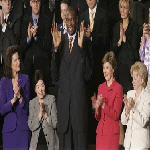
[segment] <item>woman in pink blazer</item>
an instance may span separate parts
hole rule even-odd
[[[119,126],[119,116],[121,111],[122,103],[122,86],[116,81],[114,77],[114,73],[116,66],[116,62],[115,57],[113,52],[110,52],[106,53],[102,61],[103,65],[103,71],[106,82],[103,83],[99,85],[97,99],[94,97],[92,97],[92,102],[93,106],[95,109],[95,117],[97,121],[99,121],[96,132],[97,133],[96,140],[96,150],[118,150],[119,142],[120,127]]]

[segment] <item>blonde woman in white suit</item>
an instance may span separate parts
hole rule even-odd
[[[133,79],[132,83],[133,85],[134,90],[129,91],[127,92],[127,96],[124,96],[124,100],[125,106],[123,111],[121,115],[121,121],[123,125],[127,125],[127,131],[126,129],[124,144],[125,150],[150,150],[150,95],[145,88],[147,84],[148,77],[148,73],[146,67],[143,63],[139,62],[136,62],[135,64],[131,66],[131,68],[130,72]]]

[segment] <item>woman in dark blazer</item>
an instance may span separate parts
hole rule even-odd
[[[132,21],[132,19],[130,19],[130,15],[132,3],[132,0],[120,0],[119,2],[119,6],[121,17],[121,21],[120,21],[114,26],[113,35],[113,49],[117,58],[118,67],[117,74],[117,79],[121,84],[123,87],[124,94],[126,92],[132,89],[132,80],[130,74],[130,68],[133,63],[139,59],[139,54],[138,52],[140,44],[140,37],[138,32],[139,28],[137,24]]]
[[[29,80],[28,76],[23,74],[19,73],[20,69],[20,61],[19,52],[20,50],[18,46],[10,46],[6,51],[5,59],[4,60],[5,70],[4,75],[5,73],[5,77],[2,78],[0,82],[0,114],[4,116],[4,121],[2,133],[3,135],[3,150],[28,150],[29,141],[30,137],[30,134],[27,122],[28,120],[28,114],[29,94]]]

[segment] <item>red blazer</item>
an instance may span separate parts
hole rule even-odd
[[[119,120],[119,116],[121,111],[122,103],[122,98],[123,94],[122,87],[119,83],[114,80],[110,87],[108,87],[106,82],[103,83],[99,85],[98,91],[98,95],[101,94],[102,94],[103,98],[103,101],[105,104],[104,108],[99,107],[99,113],[96,115],[95,113],[95,119],[99,121],[96,132],[101,135],[109,135],[118,134],[120,133]]]

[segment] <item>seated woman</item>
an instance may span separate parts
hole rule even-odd
[[[103,71],[106,82],[103,83],[99,85],[98,92],[97,101],[95,97],[92,97],[92,100],[93,106],[95,109],[95,114],[96,120],[98,120],[99,121],[96,132],[97,132],[96,141],[96,150],[118,150],[119,144],[120,127],[119,126],[119,116],[121,111],[122,103],[122,96],[123,92],[122,87],[115,79],[114,76],[114,72],[116,68],[116,62],[115,57],[113,52],[109,52],[105,54],[105,55],[102,62],[103,64]]]
[[[45,92],[45,85],[42,74],[41,74],[39,70],[38,69],[35,73],[35,91],[37,95],[37,97],[33,98],[34,99],[30,101],[29,106],[29,116],[28,123],[29,127],[32,132],[32,136],[29,150],[35,150],[39,149],[39,142],[41,142],[40,139],[44,142],[42,144],[43,146],[46,142],[47,148],[49,150],[54,150],[58,149],[58,141],[55,129],[56,129],[57,119],[57,113],[55,101],[55,97],[51,95],[47,95]]]
[[[29,97],[29,79],[27,75],[23,74],[20,73],[20,57],[19,52],[20,54],[20,48],[17,46],[10,46],[6,51],[4,62],[5,69],[4,72],[5,77],[2,78],[0,82],[0,114],[5,117],[4,118],[3,131],[2,129],[3,137],[3,150],[28,150],[29,141],[30,137],[30,133],[27,122],[28,121]]]
[[[139,62],[136,62],[135,64],[131,66],[131,70],[130,70],[133,80],[132,82],[134,90],[131,90],[127,92],[127,96],[124,97],[124,101],[125,105],[124,109],[121,115],[121,121],[123,125],[127,125],[127,131],[126,129],[124,144],[125,150],[149,150],[150,148],[150,123],[149,125],[150,119],[150,95],[145,88],[147,84],[148,77],[148,73],[146,67],[143,63]]]

